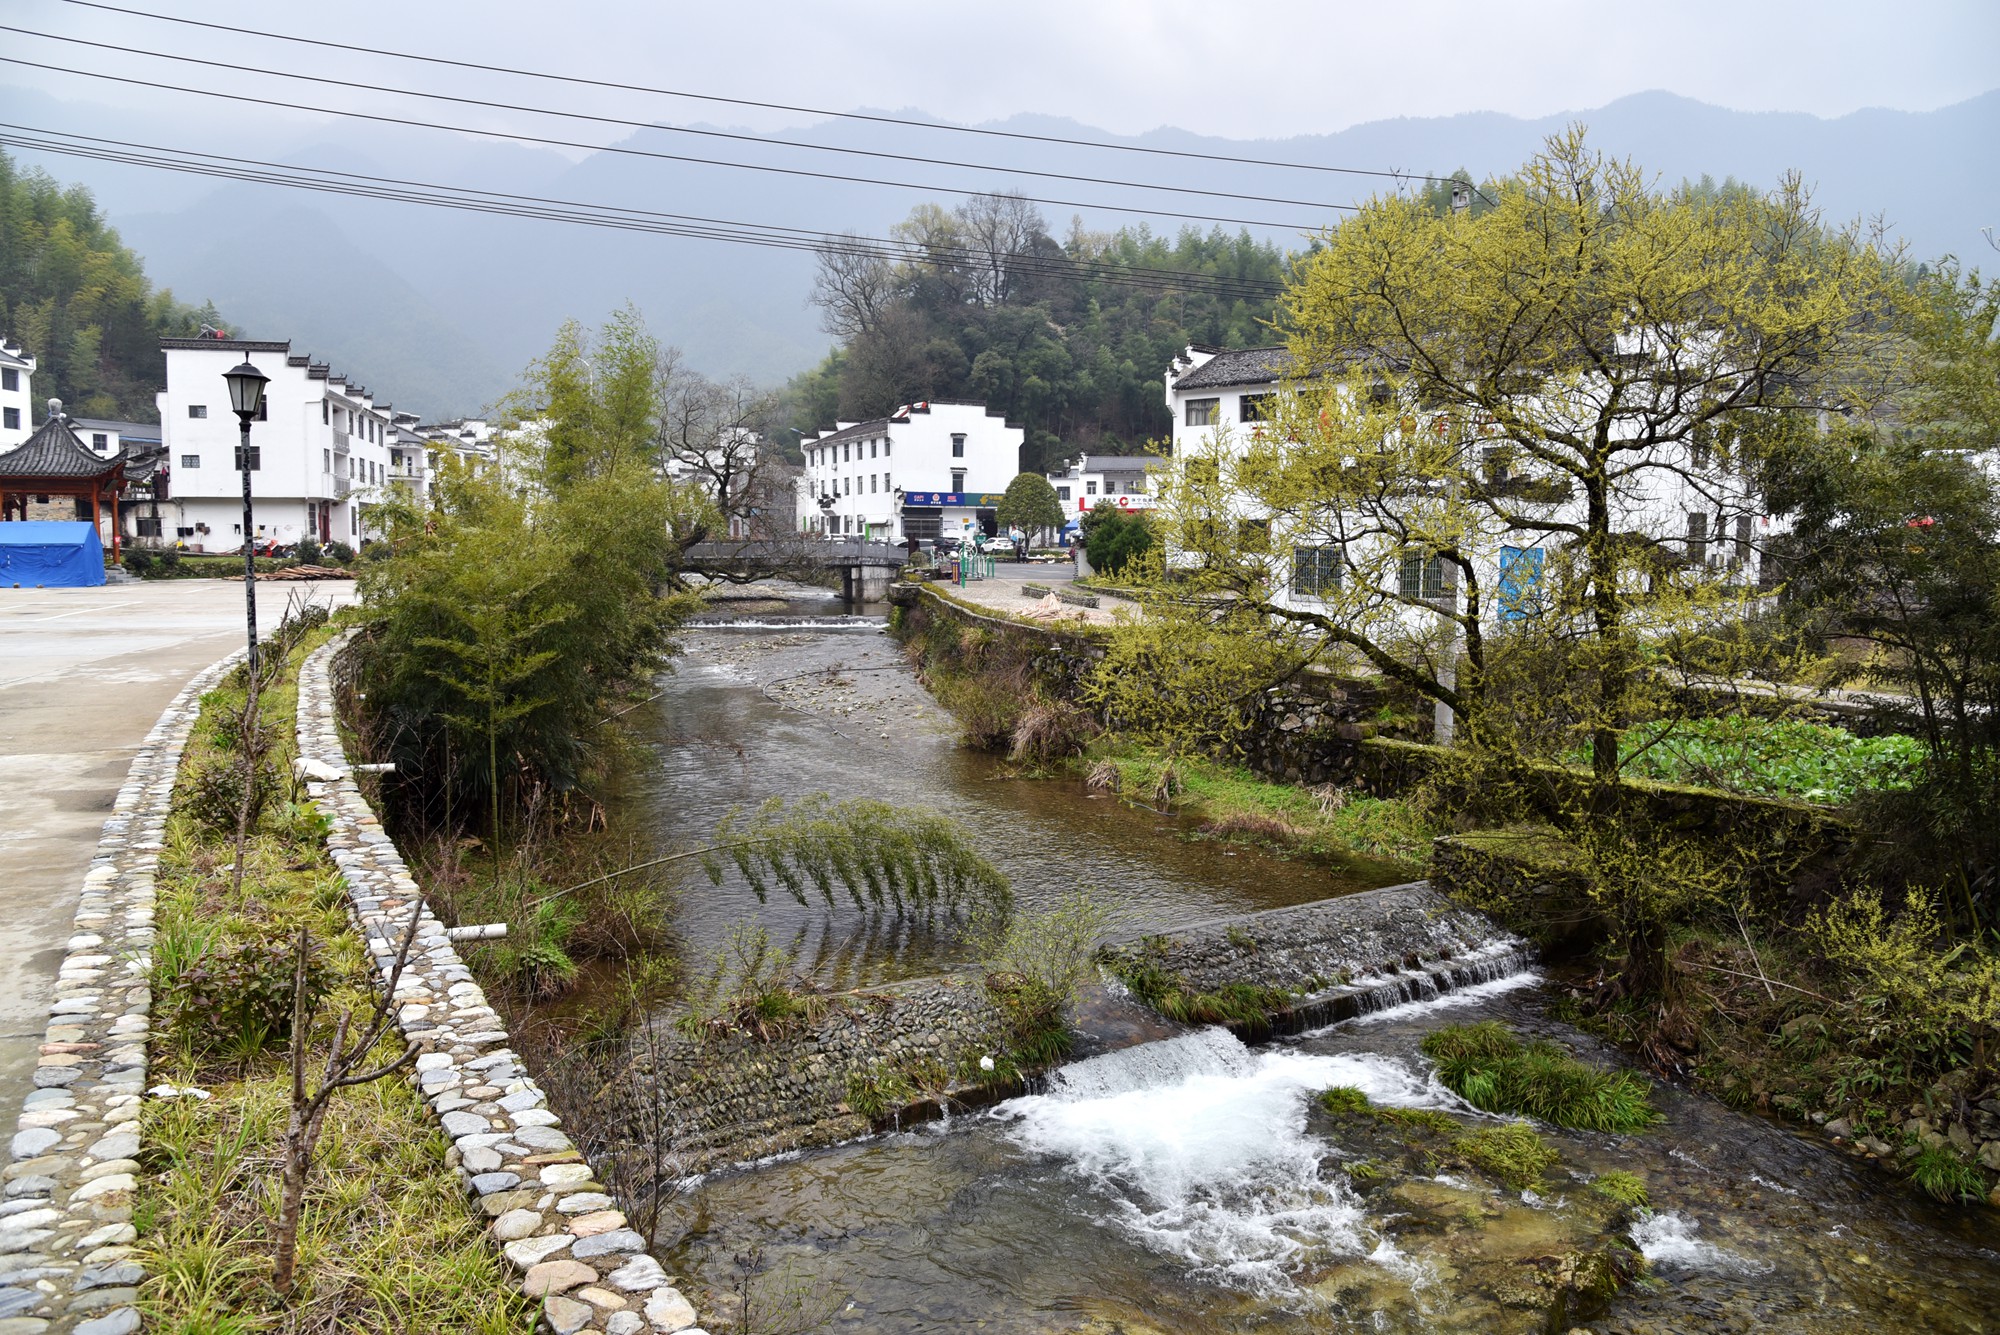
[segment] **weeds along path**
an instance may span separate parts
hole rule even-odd
[[[435,1127],[452,1140],[449,1158],[464,1176],[491,1240],[518,1273],[520,1294],[541,1304],[544,1327],[568,1335],[578,1332],[694,1331],[696,1313],[647,1251],[648,1240],[632,1228],[553,1112],[439,921],[422,904],[416,882],[353,777],[342,748],[330,668],[345,638],[321,646],[305,663],[300,676],[299,757],[315,774],[339,776],[308,784],[308,791],[327,822],[326,843],[378,983],[394,981],[397,1028],[417,1049],[414,1079]],[[399,943],[415,914],[415,943],[399,976],[395,970]]]

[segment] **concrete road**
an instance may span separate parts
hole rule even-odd
[[[56,976],[69,937],[80,883],[134,753],[162,712],[192,675],[244,643],[245,605],[240,581],[185,580],[118,584],[92,589],[0,589],[0,1111],[9,1129],[30,1084]],[[339,607],[353,600],[351,582],[262,583],[257,586],[259,631],[275,627],[293,593]]]

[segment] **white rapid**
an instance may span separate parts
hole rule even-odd
[[[1359,1087],[1374,1101],[1400,1107],[1464,1107],[1449,1091],[1401,1061],[1371,1054],[1320,1055],[1279,1048],[1251,1051],[1225,1030],[1214,1028],[1080,1062],[1056,1074],[1047,1093],[1013,1100],[1001,1109],[1014,1140],[1086,1182],[1113,1222],[1156,1251],[1173,1256],[1211,1280],[1265,1292],[1284,1291],[1298,1271],[1336,1259],[1379,1254],[1379,1241],[1365,1226],[1358,1201],[1337,1170],[1320,1166],[1327,1145],[1305,1134],[1309,1101],[1316,1092],[1339,1084]]]

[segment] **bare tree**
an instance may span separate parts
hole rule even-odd
[[[363,1029],[350,1041],[351,1011],[343,1010],[335,1028],[320,1086],[313,1093],[307,1093],[306,1052],[316,1007],[308,991],[308,962],[313,943],[307,928],[300,927],[295,963],[291,1052],[291,1112],[283,1139],[284,1164],[273,1283],[280,1296],[290,1297],[294,1282],[298,1233],[307,1175],[331,1098],[339,1089],[373,1082],[398,1071],[418,1055],[418,1045],[409,1042],[394,1060],[371,1070],[359,1069],[385,1032],[394,1013],[396,988],[416,937],[424,909],[420,899],[415,902],[392,967]]]
[[[850,339],[868,336],[878,326],[882,312],[899,291],[898,266],[871,248],[871,244],[855,233],[844,233],[818,248],[818,269],[807,301],[823,311],[822,327],[837,338]]]
[[[742,377],[720,383],[679,365],[677,350],[663,369],[658,443],[663,463],[669,473],[700,486],[729,523],[732,537],[747,534],[755,497],[767,489],[759,485],[760,476],[780,462],[776,453],[767,443],[762,430],[773,411],[773,395],[759,391]]]
[[[1017,193],[974,195],[956,210],[967,254],[964,260],[974,300],[983,305],[1003,305],[1015,291],[1022,274],[1016,258],[1032,253],[1048,228],[1038,208]]]

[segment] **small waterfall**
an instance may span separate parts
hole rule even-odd
[[[1306,1132],[1311,1097],[1334,1085],[1356,1085],[1378,1103],[1410,1107],[1457,1107],[1456,1098],[1414,1065],[1375,1053],[1315,1054],[1288,1048],[1251,1049],[1221,1027],[1216,1027],[1091,1058],[1056,1072],[1045,1093],[1017,1097],[997,1110],[1017,1144],[1055,1161],[1086,1185],[1100,1205],[1103,1221],[1217,1283],[1273,1294],[1292,1290],[1293,1275],[1339,1258],[1388,1257],[1364,1221],[1364,1210],[1320,1139]]]
[[[1477,995],[1486,995],[1485,985],[1505,982],[1519,986],[1535,980],[1533,948],[1519,939],[1495,940],[1473,951],[1391,972],[1365,976],[1302,999],[1274,1020],[1272,1030],[1279,1034],[1294,1034],[1416,1003],[1436,1001],[1463,990],[1478,989]]]
[[[1247,1073],[1255,1058],[1238,1038],[1218,1026],[1148,1043],[1075,1062],[1049,1075],[1047,1093],[1052,1097],[1071,1101],[1095,1098],[1182,1082],[1198,1075],[1234,1076]]]
[[[878,615],[858,615],[828,614],[824,615],[751,615],[740,617],[703,616],[694,618],[684,624],[688,629],[754,631],[782,630],[841,631],[877,632],[886,629],[887,619]]]

